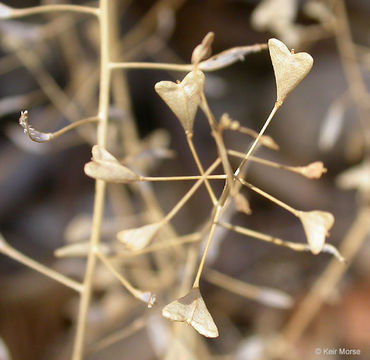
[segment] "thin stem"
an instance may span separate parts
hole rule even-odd
[[[95,249],[99,247],[101,226],[104,206],[105,188],[106,183],[102,180],[96,180],[92,230],[90,240],[90,244],[84,281],[84,290],[80,299],[79,312],[77,322],[77,328],[72,358],[72,360],[81,360],[83,356],[84,341],[85,335],[87,314],[90,302],[93,277],[96,264],[96,256]],[[99,7],[100,14],[99,18],[100,28],[100,39],[101,43],[100,52],[100,81],[99,104],[99,110],[98,114],[101,121],[99,122],[97,138],[98,145],[105,148],[106,142],[108,118],[110,80],[110,70],[108,66],[110,59],[109,19],[108,4],[109,0],[100,0]]]
[[[276,198],[262,190],[244,180],[245,179],[239,178],[238,177],[238,181],[243,185],[249,188],[259,194],[278,205],[291,213],[296,216],[299,217],[299,211],[290,206],[282,201]]]
[[[120,282],[135,298],[139,298],[138,297],[142,292],[134,287],[129,281],[118,272],[112,264],[110,260],[97,249],[96,250],[96,255],[107,268]]]
[[[8,18],[17,18],[45,13],[58,12],[60,11],[65,12],[71,12],[83,14],[89,14],[97,16],[99,15],[99,9],[94,7],[74,5],[64,4],[57,4],[53,5],[45,5],[26,8],[18,9],[12,7]]]
[[[296,251],[310,251],[309,246],[305,244],[297,243],[286,241],[279,238],[256,231],[243,227],[226,223],[220,223],[219,221],[218,225],[224,228],[235,232],[241,234],[248,236],[267,242],[292,249]]]
[[[132,69],[155,70],[164,70],[173,71],[188,72],[193,69],[193,64],[181,64],[161,63],[139,62],[111,62],[108,66],[112,69]]]
[[[311,252],[311,248],[308,244],[298,243],[288,241],[259,232],[243,227],[226,223],[220,223],[219,221],[218,225],[224,228],[235,232],[244,235],[248,236],[267,242],[272,243],[276,245],[286,247],[291,249],[295,251],[304,252]],[[346,264],[346,260],[340,253],[337,248],[330,244],[325,243],[322,251],[333,255],[339,261]]]
[[[225,173],[227,176],[227,181],[231,189],[234,182],[234,176],[233,171],[229,162],[226,149],[221,135],[217,128],[217,125],[214,116],[211,111],[204,93],[201,93],[201,108],[203,112],[207,118],[212,132],[212,136],[213,136],[216,143],[217,149],[222,162]]]
[[[276,289],[252,285],[242,281],[233,278],[215,270],[207,270],[205,274],[205,279],[209,282],[213,284],[231,292],[239,295],[246,298],[255,300],[264,304],[267,305],[279,308],[289,308],[293,304],[293,300],[291,296],[281,291]]]
[[[199,288],[199,284],[201,275],[203,270],[206,258],[210,245],[212,241],[213,235],[216,228],[217,222],[221,214],[221,211],[222,207],[218,206],[216,206],[212,224],[211,227],[207,240],[205,248],[203,252],[202,256],[197,272],[192,288]]]
[[[72,123],[59,130],[52,133],[50,133],[51,139],[54,139],[69,131],[78,127],[85,124],[95,123],[100,121],[100,118],[95,116],[96,117],[91,117],[79,120]]]
[[[261,137],[262,136],[269,125],[272,119],[281,105],[282,104],[275,103],[275,104],[270,114],[262,128],[252,144],[244,158],[240,164],[234,175],[237,177],[240,173],[243,167],[247,161],[254,151]]]
[[[344,0],[336,1],[336,6],[335,8],[337,17],[335,37],[343,68],[344,74],[346,78],[350,93],[355,104],[358,117],[363,128],[363,133],[367,152],[370,148],[370,131],[368,119],[369,107],[368,100],[368,93],[367,88],[362,76],[361,69],[356,59],[356,54],[355,47],[352,40],[350,27],[347,15],[346,6]]]
[[[204,169],[202,165],[198,155],[195,149],[194,144],[192,138],[193,138],[193,134],[191,133],[187,133],[186,136],[187,142],[195,162],[201,175],[204,176]],[[213,204],[214,205],[216,205],[217,201],[216,197],[210,184],[207,178],[205,181],[205,185],[209,194],[210,197]]]
[[[250,161],[258,163],[275,168],[281,169],[300,174],[302,175],[302,169],[304,169],[304,167],[300,166],[295,167],[293,166],[286,165],[272,161],[253,156],[249,156],[249,158],[248,158]],[[233,150],[228,150],[228,154],[239,158],[244,158],[245,154],[241,152]]]
[[[69,131],[74,129],[82,125],[90,123],[95,123],[100,121],[100,118],[96,117],[92,117],[76,121],[68,125],[61,129],[51,133],[44,133],[37,130],[29,126],[28,118],[28,114],[26,112],[22,112],[20,120],[21,125],[23,126],[28,136],[32,141],[40,143],[45,143],[50,141],[64,134]]]
[[[64,285],[80,293],[83,291],[83,285],[80,283],[36,261],[23,254],[8,244],[0,233],[0,252],[16,261],[37,271],[50,278],[55,280]]]
[[[215,161],[207,170],[204,174],[205,175],[200,177],[200,178],[190,189],[179,201],[172,209],[161,221],[162,224],[165,224],[169,222],[178,212],[186,203],[203,183],[208,175],[220,164],[221,160],[219,158],[215,160]]]
[[[160,243],[155,244],[140,250],[127,252],[123,253],[121,252],[109,258],[120,258],[133,257],[141,255],[158,251],[166,248],[188,243],[199,242],[202,237],[202,233],[197,232],[192,234],[191,234],[180,237],[175,240],[164,241]]]
[[[221,175],[195,176],[182,176],[162,177],[140,177],[140,181],[160,182],[169,181],[174,181],[193,180],[202,180],[207,181],[207,179],[210,180],[222,180],[226,179],[226,175],[223,175],[219,174]]]
[[[206,72],[214,71],[222,69],[228,66],[241,59],[246,54],[263,50],[267,48],[267,44],[257,44],[249,46],[244,46],[228,49],[220,53],[215,55],[208,59],[199,63],[196,68]],[[156,70],[162,70],[186,72],[192,71],[194,68],[194,64],[183,64],[161,63],[139,62],[110,62],[109,66],[112,69],[133,69]],[[234,53],[238,53],[238,56],[232,57],[228,56],[229,59],[232,58],[232,61],[218,61],[216,60],[224,55]]]
[[[96,342],[92,346],[87,352],[88,354],[92,354],[100,351],[126,338],[132,335],[145,327],[146,323],[146,319],[143,317],[139,317],[141,318],[136,319],[130,324],[126,327],[115,332]]]

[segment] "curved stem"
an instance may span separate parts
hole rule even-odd
[[[50,133],[51,140],[56,138],[66,133],[67,132],[80,126],[86,124],[99,122],[101,118],[97,117],[90,117],[88,118],[82,119],[74,122],[57,131]]]

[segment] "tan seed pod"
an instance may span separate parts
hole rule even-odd
[[[329,235],[329,231],[332,227],[334,223],[334,217],[331,213],[317,210],[308,212],[300,211],[298,216],[302,223],[304,231],[306,235],[307,241],[312,253],[316,255],[320,253],[325,243],[325,238]]]
[[[154,224],[145,225],[141,227],[130,229],[120,231],[117,235],[118,240],[125,244],[129,249],[135,251],[140,250],[146,247],[154,237],[160,229],[161,225],[160,223],[152,223]]]
[[[156,83],[155,90],[162,99],[171,109],[179,120],[186,132],[192,132],[194,120],[198,107],[201,102],[201,95],[203,91],[205,79],[203,72],[197,70],[189,73],[179,84],[169,81],[163,81]]]
[[[292,90],[304,79],[311,69],[313,65],[313,58],[307,53],[303,52],[294,54],[290,52],[284,43],[276,39],[269,39],[268,45],[274,70],[277,89],[277,102],[280,106]]]
[[[172,302],[164,307],[162,311],[162,315],[170,320],[184,322],[190,325],[202,335],[213,338],[219,336],[218,330],[207,308],[198,288],[193,288],[188,294]]]
[[[197,45],[193,51],[191,59],[191,63],[193,64],[197,64],[201,61],[209,57],[210,56],[212,51],[211,46],[213,42],[214,38],[214,33],[209,31],[203,39],[201,43],[202,44]]]
[[[306,166],[300,168],[301,170],[301,174],[306,177],[312,179],[319,179],[323,174],[327,172],[327,170],[324,166],[324,165],[321,161],[317,161],[312,163],[311,163]]]
[[[84,170],[86,175],[95,179],[103,180],[108,182],[121,183],[128,183],[135,182],[140,180],[140,176],[128,168],[124,166],[112,155],[105,149],[97,145],[95,145],[92,150],[93,157],[91,162],[85,164]]]

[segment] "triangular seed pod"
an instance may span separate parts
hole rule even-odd
[[[92,150],[93,157],[91,162],[85,164],[84,170],[86,175],[95,179],[103,180],[108,182],[123,183],[128,183],[135,182],[140,180],[140,176],[128,168],[124,166],[112,155],[108,151],[101,147],[95,145]]]
[[[192,64],[197,64],[201,61],[209,57],[210,56],[212,51],[211,46],[213,42],[214,38],[214,33],[209,31],[203,39],[201,43],[202,44],[197,45],[193,51],[191,59]]]
[[[303,52],[294,54],[290,52],[284,43],[276,39],[269,39],[268,44],[271,59],[274,70],[277,89],[277,103],[281,105],[285,100],[289,93],[302,81],[312,68],[313,64],[313,58],[307,53]]]
[[[155,90],[158,94],[174,113],[176,115],[186,132],[192,132],[194,120],[198,107],[201,102],[201,95],[203,91],[205,79],[204,73],[198,70],[197,71],[193,71],[186,75],[182,82],[178,84],[170,81],[163,81],[156,83]]]
[[[117,235],[118,240],[125,244],[128,248],[134,251],[137,251],[145,248],[158,232],[161,226],[161,223],[152,223],[154,224],[145,225],[141,227],[130,229],[120,231]]]
[[[329,235],[329,231],[334,223],[334,217],[330,212],[320,211],[317,210],[308,212],[300,211],[298,216],[302,223],[307,239],[308,244],[310,247],[312,253],[316,255],[320,253],[325,243],[325,238]]]
[[[201,334],[207,337],[218,337],[218,330],[206,306],[198,288],[193,288],[188,294],[172,302],[164,307],[162,311],[162,315],[167,318],[174,321],[186,322],[194,328]]]

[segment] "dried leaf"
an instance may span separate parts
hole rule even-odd
[[[193,64],[197,64],[201,61],[209,57],[212,51],[211,46],[213,42],[214,38],[214,32],[210,32],[206,34],[201,43],[202,44],[197,45],[193,51],[191,59],[191,63]]]
[[[248,215],[250,215],[252,212],[250,206],[250,204],[248,200],[245,196],[240,193],[238,193],[234,198],[235,206],[237,210],[237,211],[242,212]]]
[[[251,23],[254,28],[259,31],[263,31],[270,30],[275,31],[291,25],[295,20],[297,8],[296,4],[296,0],[265,0],[260,2],[258,6],[254,10],[251,17]]]
[[[101,147],[97,145],[95,145],[92,150],[93,157],[91,162],[87,163],[84,168],[85,174],[92,178],[106,181],[110,182],[121,183],[128,183],[135,182],[140,180],[140,176],[128,168],[124,166],[112,155],[108,151]]]
[[[158,94],[174,113],[180,121],[186,132],[192,132],[194,120],[198,107],[201,102],[201,95],[203,91],[205,79],[204,74],[198,70],[197,71],[193,71],[186,75],[182,82],[178,84],[170,81],[163,81],[156,83],[155,90]]]
[[[277,98],[276,100],[278,104],[282,104],[291,91],[302,81],[312,68],[313,64],[313,58],[307,53],[303,52],[295,54],[290,52],[284,43],[276,39],[269,39],[268,44],[271,58],[274,70],[277,89]]]
[[[157,233],[161,227],[161,223],[152,223],[154,224],[145,225],[141,227],[130,229],[120,231],[117,235],[118,240],[125,244],[128,248],[134,251],[140,250],[146,247],[154,237]]]
[[[338,139],[343,127],[345,111],[346,111],[349,105],[349,97],[345,94],[340,97],[333,102],[329,107],[326,115],[321,125],[318,143],[320,149],[324,151],[328,151],[333,148]]]
[[[163,316],[171,320],[176,321],[185,322],[193,327],[201,334],[207,337],[218,337],[218,330],[206,306],[198,288],[193,288],[188,294],[172,302],[164,307],[162,311]]]
[[[336,182],[339,187],[343,189],[356,189],[360,191],[366,192],[370,192],[370,161],[365,161],[360,164],[352,167],[348,169],[342,173],[336,178]]]
[[[334,223],[334,217],[331,213],[323,211],[312,211],[308,212],[300,211],[298,216],[302,223],[307,239],[309,245],[312,253],[316,255],[316,254],[320,253],[325,243],[325,238],[329,235],[329,231]]]
[[[329,10],[328,4],[314,0],[315,1],[309,1],[304,4],[303,9],[304,14],[313,19],[314,19],[323,24],[334,23],[335,21],[335,17],[330,9]]]
[[[269,31],[285,43],[293,47],[300,43],[304,32],[304,27],[295,23],[295,20],[297,12],[297,0],[264,0],[256,7],[251,16],[251,24],[257,31]]]

